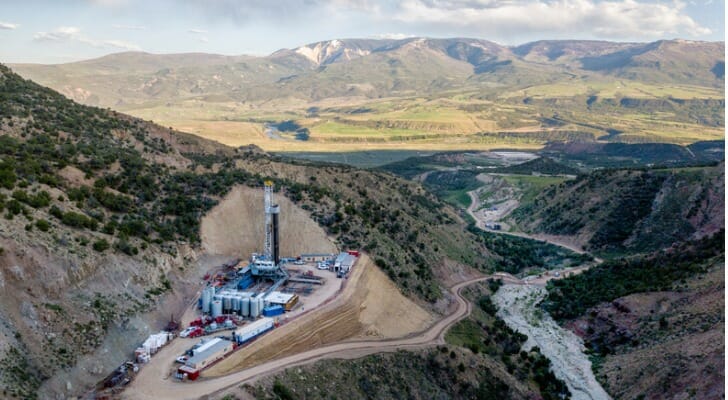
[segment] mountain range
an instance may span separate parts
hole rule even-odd
[[[318,42],[292,49],[283,49],[263,57],[231,56],[197,53],[178,54],[120,53],[85,61],[54,65],[10,64],[11,68],[26,77],[59,90],[73,99],[89,104],[122,108],[147,101],[184,97],[205,99],[258,100],[287,96],[310,100],[339,96],[361,96],[372,97],[408,94],[424,94],[463,88],[524,86],[576,77],[599,79],[630,79],[653,83],[681,83],[718,88],[723,87],[724,43],[675,40],[646,43],[624,43],[597,41],[540,41],[513,47],[503,46],[487,40],[462,38],[448,39],[410,38],[399,40],[345,39]]]
[[[541,41],[510,47],[480,39],[458,38],[448,39],[412,38],[399,40],[337,39],[277,51],[267,56],[229,56],[199,53],[179,54],[120,53],[90,60],[58,65],[16,64],[10,66],[18,73],[83,104],[110,108],[232,146],[254,144],[268,151],[341,151],[394,149],[431,150],[491,149],[495,147],[534,148],[555,141],[665,142],[685,145],[703,140],[721,140],[724,136],[724,43],[674,40],[645,43],[624,43],[597,41]],[[285,126],[288,131],[277,134],[270,126]]]

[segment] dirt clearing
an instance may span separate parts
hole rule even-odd
[[[376,267],[365,254],[358,261],[341,294],[333,301],[295,320],[282,326],[224,360],[202,374],[208,377],[224,375],[284,356],[291,355],[320,346],[348,339],[365,337],[372,338],[391,338],[402,337],[423,330],[436,321],[433,316],[413,302],[402,295],[389,278]]]
[[[261,252],[264,239],[264,218],[263,189],[240,186],[235,186],[227,196],[202,219],[201,228],[202,249],[209,254],[221,254],[248,259],[252,252]],[[275,193],[273,201],[281,206],[280,221],[280,248],[282,257],[297,256],[303,253],[334,253],[338,250],[321,227],[302,209],[282,195]]]

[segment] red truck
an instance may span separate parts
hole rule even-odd
[[[203,335],[204,331],[202,327],[198,326],[191,326],[186,329],[180,333],[180,337],[187,338],[195,338]]]

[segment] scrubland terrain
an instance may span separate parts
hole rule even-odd
[[[357,285],[351,285],[337,310],[323,309],[311,319],[294,322],[305,335],[286,335],[286,326],[255,344],[258,352],[221,362],[218,373],[256,364],[294,350],[346,340],[383,339],[411,335],[446,314],[454,303],[446,288],[499,269],[526,276],[592,261],[591,257],[527,239],[479,231],[463,210],[471,207],[501,207],[503,201],[517,201],[506,228],[567,241],[606,260],[581,274],[549,283],[541,308],[584,339],[599,383],[615,398],[713,398],[722,395],[724,350],[715,344],[723,341],[724,197],[723,43],[668,41],[645,44],[542,42],[511,48],[469,39],[438,40],[417,38],[400,41],[340,41],[316,45],[360,49],[355,58],[319,58],[304,50],[284,50],[265,58],[125,53],[80,63],[54,66],[18,65],[21,72],[82,102],[129,112],[133,117],[108,109],[83,106],[0,67],[0,321],[0,389],[4,398],[61,398],[83,394],[120,363],[141,340],[187,308],[209,268],[256,250],[261,240],[258,191],[264,180],[273,180],[284,214],[283,253],[363,249]],[[262,397],[320,389],[362,398],[375,387],[384,396],[563,398],[569,390],[549,369],[551,363],[538,348],[521,349],[528,339],[499,320],[492,299],[496,282],[465,291],[473,312],[450,330],[439,349],[370,356],[342,370],[340,361],[327,361],[285,372],[244,391]],[[296,160],[270,154],[250,142],[271,150],[324,152],[357,149],[470,150],[402,160],[378,170],[361,170],[348,165]],[[473,151],[504,146],[543,150],[515,162],[502,154]],[[151,123],[138,117],[198,133],[219,143]],[[664,367],[640,374],[648,363]],[[316,368],[341,380],[322,379]],[[481,188],[487,171],[489,188]]]
[[[225,235],[225,227],[210,228],[219,216],[213,211],[200,233],[201,217],[222,200],[236,186],[260,187],[264,178],[275,180],[279,200],[291,217],[285,223],[300,224],[321,245],[368,249],[376,264],[410,300],[431,312],[443,312],[437,301],[442,297],[438,271],[488,270],[487,250],[469,233],[456,213],[417,185],[395,177],[351,168],[275,159],[253,147],[233,149],[109,111],[77,105],[54,92],[24,80],[2,66],[0,88],[3,101],[0,146],[1,207],[3,212],[1,267],[4,292],[2,357],[11,367],[0,372],[4,397],[53,397],[84,392],[124,360],[145,336],[162,328],[172,313],[178,316],[198,289],[200,277],[212,266],[220,265],[241,253],[214,258],[205,255],[203,244],[216,252],[229,252],[232,247],[251,248],[263,239],[243,235],[240,241]],[[232,191],[230,203],[249,189]],[[250,215],[260,204],[253,202],[251,210],[240,210],[241,215]],[[288,237],[290,245],[303,238],[294,234]],[[288,249],[293,252],[303,247],[299,244]]]

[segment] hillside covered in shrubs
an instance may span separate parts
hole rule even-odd
[[[360,170],[346,166],[289,161],[266,154],[254,147],[231,148],[107,110],[79,105],[0,66],[0,219],[0,277],[5,289],[0,296],[0,318],[9,323],[0,327],[0,359],[15,367],[0,371],[0,389],[8,396],[31,398],[73,394],[101,377],[93,375],[122,361],[123,351],[110,353],[101,360],[92,356],[110,333],[124,331],[123,340],[133,342],[149,332],[128,330],[125,324],[155,311],[155,304],[181,295],[197,273],[194,268],[199,249],[200,220],[235,184],[261,188],[264,180],[273,180],[277,191],[299,205],[335,239],[341,248],[364,249],[407,295],[426,305],[442,298],[443,265],[491,270],[488,249],[471,233],[455,211],[417,184],[385,173]]]
[[[667,169],[631,169],[599,170],[579,176],[575,179],[550,187],[531,202],[521,205],[511,216],[526,231],[558,235],[571,236],[586,250],[606,254],[616,254],[650,252],[687,240],[696,239],[716,232],[724,226],[724,162],[715,166]]]

